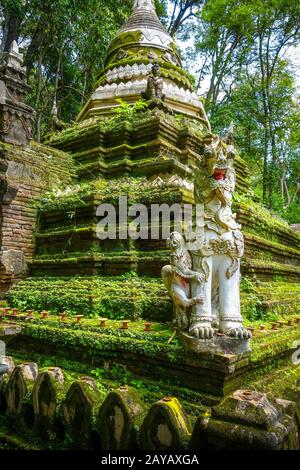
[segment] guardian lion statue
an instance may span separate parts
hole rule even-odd
[[[192,244],[187,248],[184,240],[180,234],[174,233],[170,236],[169,245],[171,249],[171,265],[163,268],[162,275],[169,292],[176,305],[176,311],[177,325],[187,330],[189,335],[197,338],[206,339],[212,338],[216,330],[230,337],[249,340],[251,333],[244,327],[240,309],[240,261],[244,251],[244,241],[240,226],[236,221],[236,216],[232,212],[232,197],[235,187],[235,171],[233,166],[235,151],[232,141],[231,132],[224,143],[219,136],[210,135],[205,142],[203,154],[194,177],[194,188],[195,204],[202,206],[202,220],[197,220],[196,225],[202,227],[202,232],[198,234]]]

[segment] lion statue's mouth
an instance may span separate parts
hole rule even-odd
[[[227,170],[223,168],[216,168],[213,173],[213,175],[212,175],[215,180],[223,180],[226,176],[226,172]]]

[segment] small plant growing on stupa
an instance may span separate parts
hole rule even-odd
[[[148,107],[148,103],[141,99],[137,101],[132,105],[126,102],[121,99],[117,99],[119,106],[114,109],[115,114],[112,118],[107,120],[106,125],[106,130],[112,130],[118,127],[126,122],[130,123],[134,122],[138,114],[146,111]]]
[[[115,110],[116,114],[126,120],[127,119],[133,118],[136,114],[147,109],[148,108],[148,104],[143,99],[139,100],[132,105],[120,99],[115,100],[119,103],[119,108],[118,106]]]

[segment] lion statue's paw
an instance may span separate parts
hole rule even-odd
[[[225,334],[230,337],[234,338],[245,339],[250,339],[252,336],[251,332],[247,329],[241,326],[239,327],[233,328],[227,331],[226,332]]]
[[[202,325],[204,326],[198,325],[194,325],[196,326],[191,327],[189,331],[189,334],[197,338],[202,339],[211,339],[214,335],[214,329],[209,325]]]

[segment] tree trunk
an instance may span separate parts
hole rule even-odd
[[[14,13],[9,13],[8,20],[7,18],[6,25],[6,31],[3,31],[5,39],[3,50],[3,52],[8,52],[13,41],[18,41],[19,34],[22,20],[22,18],[18,15]]]
[[[268,130],[266,125],[265,123],[264,138],[264,145],[263,166],[263,203],[267,205],[268,185]]]
[[[34,65],[33,60],[34,55],[38,52],[42,45],[44,38],[44,26],[43,24],[39,24],[36,29],[31,41],[31,42],[28,47],[26,55],[24,59],[24,64],[27,68],[27,75],[28,77]]]

